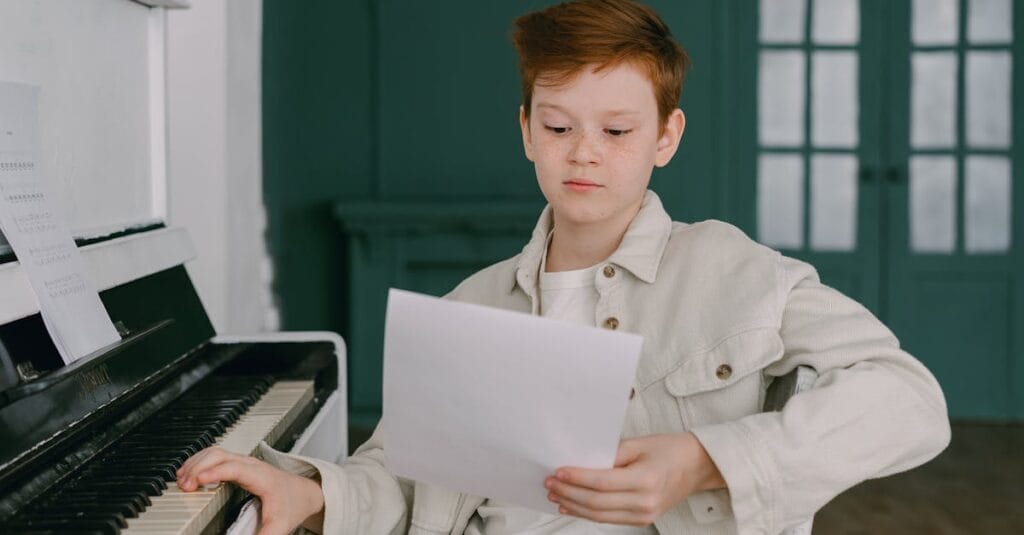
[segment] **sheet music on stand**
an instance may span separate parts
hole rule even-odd
[[[69,363],[120,339],[67,227],[51,181],[40,172],[38,164],[38,87],[0,81],[0,229],[16,255],[39,302],[42,318],[64,362]]]

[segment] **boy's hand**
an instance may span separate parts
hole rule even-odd
[[[318,482],[286,472],[255,458],[231,453],[217,447],[212,447],[203,450],[188,459],[177,471],[177,483],[180,489],[187,492],[194,491],[203,485],[221,482],[233,482],[261,499],[261,514],[259,535],[286,535],[302,525],[319,532],[322,528],[324,501],[323,494]]]
[[[598,522],[644,526],[651,524],[663,513],[675,506],[694,492],[725,487],[723,478],[704,448],[693,433],[654,435],[620,441],[614,468],[603,470],[564,467],[557,469],[555,475],[546,479],[545,486],[549,491],[548,499],[558,504],[561,513],[582,517]]]

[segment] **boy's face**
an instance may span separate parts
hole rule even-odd
[[[520,120],[526,157],[534,163],[540,189],[553,209],[555,225],[586,225],[611,223],[624,229],[639,210],[654,166],[666,166],[675,152],[685,124],[681,110],[677,109],[669,116],[663,132],[659,132],[659,118],[653,85],[641,70],[629,63],[597,73],[587,68],[568,84],[556,87],[535,85],[530,118],[520,108]]]

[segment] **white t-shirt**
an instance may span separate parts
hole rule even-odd
[[[479,508],[467,527],[466,533],[470,535],[543,534],[562,534],[653,535],[657,533],[654,527],[639,528],[631,526],[596,523],[576,517],[545,513],[488,499]],[[595,286],[595,279],[599,265],[579,270],[545,273],[546,255],[542,261],[539,282],[541,315],[545,317],[595,326],[595,311],[599,296]]]

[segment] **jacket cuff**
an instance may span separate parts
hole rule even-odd
[[[257,456],[273,466],[289,473],[308,478],[319,476],[321,489],[324,495],[324,515],[323,534],[347,532],[344,529],[344,519],[355,519],[358,512],[350,510],[355,506],[352,500],[345,499],[339,494],[344,487],[340,480],[341,476],[339,466],[325,461],[277,451],[261,440],[258,449]]]
[[[762,452],[747,426],[737,421],[698,427],[690,430],[696,436],[716,465],[725,480],[731,499],[732,512],[736,521],[737,530],[739,534],[756,533],[772,534],[776,532],[775,520],[778,474],[774,463]]]

